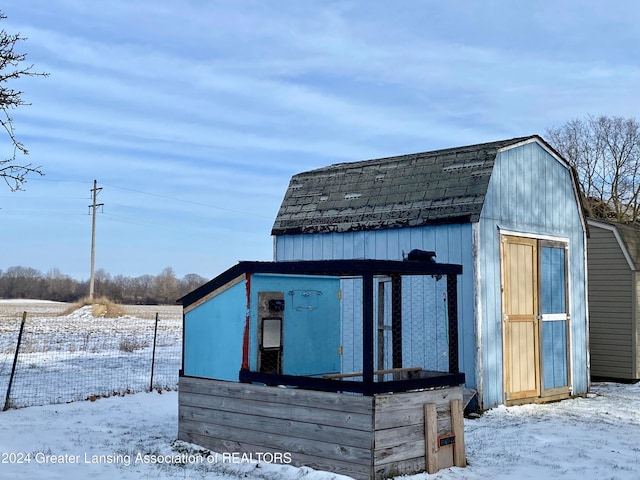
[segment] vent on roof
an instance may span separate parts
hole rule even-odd
[[[458,163],[452,164],[445,167],[443,167],[442,171],[449,171],[463,169],[467,168],[476,167],[484,164],[484,161],[472,161],[474,162]]]
[[[363,195],[360,193],[345,193],[344,195],[344,199],[347,200],[356,199],[361,197]]]
[[[491,168],[482,168],[484,169],[479,169],[475,171],[470,173],[470,176],[473,177],[477,177],[489,175],[491,174]]]
[[[380,182],[384,180],[385,176],[385,174],[379,174],[375,176],[375,182]]]
[[[296,184],[291,184],[289,188],[292,190],[298,190],[303,187],[303,185],[298,183]]]
[[[330,196],[324,195],[322,195],[319,200],[322,201],[327,201],[329,197]]]

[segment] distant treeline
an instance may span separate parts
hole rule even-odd
[[[182,279],[178,279],[170,266],[157,275],[144,275],[137,277],[128,277],[121,275],[112,276],[101,268],[95,272],[94,291],[95,296],[104,296],[115,302],[125,304],[173,304],[177,299],[209,280],[196,274],[185,275]],[[23,298],[73,302],[87,296],[89,291],[89,282],[76,280],[69,276],[63,274],[57,269],[53,269],[44,274],[34,268],[18,266],[13,266],[4,271],[0,268],[0,298]]]

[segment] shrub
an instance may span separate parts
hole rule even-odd
[[[132,336],[127,337],[123,337],[120,342],[119,349],[122,351],[130,353],[136,350],[146,348],[149,344],[149,343],[138,339]]]
[[[93,299],[88,297],[84,297],[65,310],[61,315],[65,316],[74,312],[83,306],[92,305],[92,313],[94,317],[112,318],[116,318],[124,316],[127,314],[126,310],[121,306],[104,297],[97,297]]]

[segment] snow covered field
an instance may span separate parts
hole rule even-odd
[[[3,406],[13,364],[23,311],[27,312],[9,403],[13,408],[81,400],[94,396],[112,395],[116,393],[144,391],[150,389],[152,364],[153,359],[153,387],[164,389],[176,389],[181,361],[182,323],[180,306],[125,306],[126,316],[118,318],[94,318],[89,305],[67,314],[61,315],[70,305],[65,303],[28,300],[0,300],[0,391]],[[155,314],[159,317],[157,335],[155,331]],[[155,356],[153,351],[154,335],[156,339]]]
[[[177,442],[177,392],[155,392],[8,410],[0,413],[0,479],[138,479],[142,478],[169,479],[252,478],[270,480],[326,480],[341,477],[334,474],[280,464],[258,463],[234,456],[237,452],[205,452],[196,446]],[[478,420],[465,420],[466,447],[469,466],[465,469],[451,468],[430,476],[423,474],[407,478],[411,480],[566,479],[595,480],[637,480],[640,476],[640,384],[630,385],[600,383],[593,385],[589,397],[549,404],[497,408],[487,412]],[[113,337],[113,331],[140,339],[141,332],[131,319],[98,325],[84,308],[67,316],[58,316],[68,305],[51,302],[0,302],[0,393],[4,393],[2,381],[10,362],[12,341],[5,336],[17,325],[22,310],[28,310],[31,326],[48,340],[44,342],[31,341],[20,358],[22,369],[16,377],[16,386],[24,382],[37,386],[39,404],[70,401],[52,392],[51,386],[62,385],[77,391],[73,400],[88,398],[96,387],[112,389],[103,385],[113,381],[139,385],[142,391],[147,383],[149,344],[141,345],[130,352],[111,346],[108,354],[100,353],[106,338]],[[159,316],[169,319],[164,336],[169,340],[159,351],[180,340],[180,307],[161,307]],[[151,320],[160,307],[129,307],[131,318]],[[144,372],[140,379],[128,380],[121,364],[112,364],[122,358],[129,366],[141,365]],[[170,370],[176,381],[180,353],[169,355]],[[76,384],[82,378],[89,378],[89,385]],[[109,361],[95,362],[101,355]]]
[[[203,479],[330,480],[341,476],[287,465],[249,462],[232,456],[233,452],[217,452],[208,456],[196,446],[175,441],[177,433],[177,392],[159,394],[152,392],[66,404],[24,408],[0,413],[0,479],[94,479]],[[521,479],[638,480],[640,474],[640,385],[601,383],[594,384],[590,396],[551,404],[496,408],[475,420],[465,420],[466,443],[469,467],[447,469],[432,475],[421,474],[406,478],[410,480],[480,480]],[[170,463],[183,459],[187,463]]]

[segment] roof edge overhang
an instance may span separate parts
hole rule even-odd
[[[298,227],[272,228],[271,233],[272,236],[320,233],[340,233],[364,231],[383,230],[444,225],[459,224],[465,224],[479,221],[480,213],[475,214],[427,219],[423,221],[401,223],[397,222],[384,225],[379,225],[373,228],[365,224],[361,228],[353,225],[347,228],[341,228],[338,224],[328,225],[324,225],[317,227],[312,226]]]
[[[587,221],[590,226],[600,228],[612,232],[626,260],[629,267],[631,271],[636,271],[637,269],[634,263],[625,243],[622,238],[616,225],[612,223],[609,223],[590,218]]]
[[[195,290],[177,300],[186,308],[222,288],[230,282],[239,283],[236,279],[253,274],[269,274],[331,276],[339,277],[373,275],[373,276],[392,275],[462,275],[462,265],[422,261],[377,260],[369,259],[345,260],[321,260],[270,262],[262,261],[242,261],[231,267],[216,277]]]

